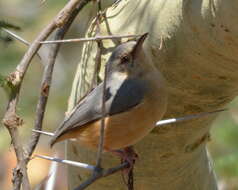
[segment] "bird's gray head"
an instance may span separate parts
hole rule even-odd
[[[143,56],[142,48],[144,40],[145,40],[148,34],[149,33],[145,33],[136,41],[132,41],[124,43],[118,46],[112,53],[109,59],[108,66],[108,70],[109,74],[117,73],[122,74],[128,75],[130,76],[137,73],[137,70],[140,70],[140,60],[139,60],[141,56]]]

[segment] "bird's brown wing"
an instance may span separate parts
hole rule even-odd
[[[142,100],[146,90],[146,85],[143,81],[139,80],[131,79],[127,79],[123,81],[115,80],[116,81],[108,80],[106,91],[106,95],[105,110],[107,116],[113,115],[122,112],[124,112],[130,109],[139,104]],[[83,99],[80,102],[71,112],[66,118],[55,132],[50,142],[51,146],[55,143],[58,138],[69,131],[73,130],[79,127],[83,127],[84,125],[88,123],[102,118],[102,95],[103,87],[102,83],[101,83]]]

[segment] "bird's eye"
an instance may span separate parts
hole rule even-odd
[[[129,62],[130,58],[128,55],[123,57],[122,56],[121,62],[124,63]]]

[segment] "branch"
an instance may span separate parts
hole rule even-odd
[[[30,185],[27,173],[27,169],[24,154],[23,146],[20,137],[18,129],[18,126],[21,126],[23,122],[16,114],[15,111],[15,107],[17,99],[16,100],[17,93],[19,90],[18,88],[12,85],[12,83],[9,83],[9,86],[8,86],[10,90],[9,95],[9,101],[8,105],[7,110],[3,119],[3,123],[9,132],[9,133],[11,137],[11,141],[12,145],[13,145],[17,160],[17,165],[13,172],[13,189],[15,190],[19,190],[21,187],[22,181],[23,179],[23,189],[26,190],[30,190]]]

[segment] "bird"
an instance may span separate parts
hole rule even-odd
[[[143,47],[144,42],[149,33],[145,33],[136,40],[125,42],[117,46],[113,51],[107,63],[106,71],[107,73],[105,93],[105,114],[102,113],[102,104],[103,82],[97,86],[83,98],[79,102],[75,107],[68,115],[56,130],[50,142],[51,147],[58,142],[69,139],[75,139],[81,144],[92,149],[96,149],[99,143],[101,120],[104,116],[105,120],[104,138],[103,151],[108,152],[113,152],[122,157],[129,162],[134,162],[136,155],[131,149],[131,147],[145,137],[155,126],[157,121],[161,119],[165,113],[167,108],[168,97],[166,81],[160,72],[153,64],[150,58],[146,53]]]

